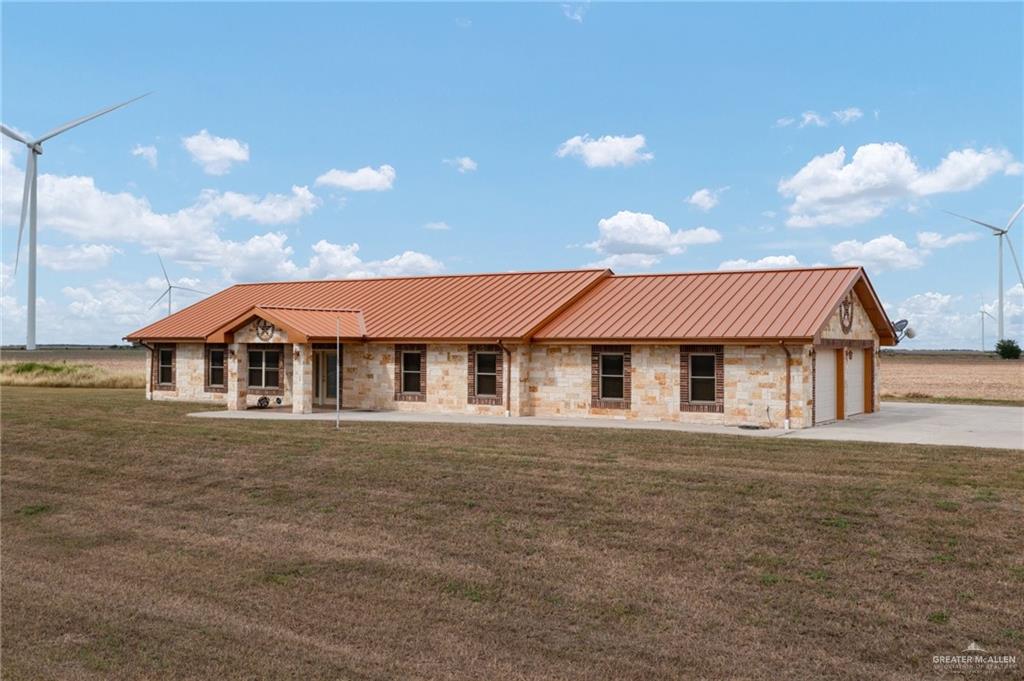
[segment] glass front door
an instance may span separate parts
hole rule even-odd
[[[337,353],[332,350],[317,350],[314,355],[314,399],[316,405],[329,405],[333,406],[336,404],[338,385],[338,370]]]

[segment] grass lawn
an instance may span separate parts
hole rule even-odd
[[[1024,656],[1024,462],[1021,452],[731,437],[653,431],[350,423],[338,434],[330,423],[195,420],[184,417],[195,405],[146,403],[140,391],[9,387],[2,390],[2,657],[4,679],[352,678],[605,679],[636,678],[932,678],[932,654],[957,654],[973,640],[992,652]]]

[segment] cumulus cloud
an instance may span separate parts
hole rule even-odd
[[[357,255],[361,247],[355,243],[345,245],[335,244],[322,240],[312,246],[314,254],[303,274],[309,278],[356,278],[436,274],[444,271],[444,264],[426,254],[409,250],[385,260],[364,261]]]
[[[156,147],[152,145],[145,145],[137,144],[131,151],[132,156],[140,157],[147,161],[150,166],[155,169],[158,164],[158,151]]]
[[[314,183],[318,186],[327,186],[340,188],[352,191],[386,191],[392,189],[396,176],[396,171],[392,166],[385,164],[375,169],[369,166],[362,167],[354,171],[347,171],[336,169],[332,169],[319,176]]]
[[[917,233],[917,240],[920,247],[927,250],[931,250],[943,248],[961,243],[965,243],[977,240],[981,236],[977,233],[958,233],[946,236],[933,232],[926,231]]]
[[[182,138],[183,145],[192,157],[193,161],[202,167],[205,173],[212,175],[224,175],[229,172],[233,164],[247,162],[249,158],[249,145],[234,138],[227,138],[211,135],[205,128],[194,135]]]
[[[58,271],[83,271],[100,269],[108,265],[114,255],[121,253],[119,249],[107,244],[87,244],[56,247],[40,244],[37,249],[38,261],[41,266]]]
[[[706,212],[717,206],[720,201],[720,195],[730,187],[721,187],[717,189],[701,188],[694,192],[690,197],[686,199],[686,202]]]
[[[556,153],[558,157],[576,156],[582,159],[585,165],[592,168],[600,167],[631,166],[637,163],[649,161],[654,158],[653,153],[643,150],[647,143],[643,134],[637,134],[629,137],[623,136],[605,136],[595,139],[586,134],[572,137],[561,144]]]
[[[912,348],[981,349],[981,317],[978,306],[970,304],[959,295],[934,291],[928,291],[910,296],[896,304],[886,304],[887,312],[891,319],[907,319],[918,334],[914,339],[905,339],[900,345]],[[1006,336],[1019,339],[1024,335],[1024,288],[1019,283],[1005,291],[1005,310]],[[986,317],[986,349],[992,350],[996,339],[996,324]],[[996,317],[998,313],[998,300],[994,298],[981,304],[981,309]]]
[[[449,159],[443,159],[443,163],[451,166],[457,169],[459,173],[464,173],[476,171],[478,167],[477,162],[469,156],[462,156]]]
[[[965,191],[977,186],[996,173],[1019,175],[1024,168],[1007,150],[988,148],[980,150],[966,149],[949,153],[934,170],[921,169],[903,145],[896,143],[873,143],[859,147],[847,164],[845,147],[812,159],[794,175],[779,182],[778,190],[782,196],[792,199],[786,224],[792,227],[809,227],[860,223],[878,217],[896,203],[939,193]]]
[[[833,117],[842,125],[846,125],[855,122],[863,117],[863,113],[858,107],[851,107],[837,111],[833,111]]]
[[[715,243],[722,238],[717,231],[703,226],[688,230],[673,230],[665,223],[657,219],[651,214],[628,211],[620,211],[613,216],[602,219],[598,222],[599,237],[596,241],[589,243],[587,247],[606,257],[597,263],[606,267],[610,263],[628,264],[632,267],[650,267],[657,263],[662,256],[680,254],[690,245]]]
[[[860,265],[874,271],[914,269],[923,266],[924,260],[920,252],[909,246],[905,242],[890,233],[865,242],[854,240],[843,241],[831,247],[831,253],[834,260],[845,265]]]
[[[800,267],[800,263],[797,257],[793,255],[780,255],[776,256],[766,256],[757,260],[737,259],[723,261],[718,268],[720,270],[747,270],[777,268],[789,268]]]

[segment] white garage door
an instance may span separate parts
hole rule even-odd
[[[815,381],[814,385],[815,397],[815,423],[821,423],[836,420],[836,371],[835,360],[836,354],[834,348],[816,348],[815,363]]]
[[[859,414],[864,412],[864,368],[865,354],[861,349],[854,349],[852,359],[847,362],[845,377],[846,390],[845,401],[847,415]]]

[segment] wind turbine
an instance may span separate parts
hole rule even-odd
[[[19,227],[15,267],[16,275],[23,232],[27,214],[29,219],[29,257],[26,350],[36,350],[36,267],[37,245],[37,184],[38,156],[43,154],[42,143],[64,132],[140,99],[151,93],[147,93],[142,95],[69,122],[56,128],[33,140],[28,139],[6,126],[0,123],[0,132],[12,139],[25,145],[28,150],[25,172],[25,181]]]
[[[171,283],[161,258],[158,254],[158,256],[163,274],[167,283],[167,287],[161,295],[150,305],[148,310],[154,307],[167,295],[168,313],[169,317],[172,313],[172,293],[174,289],[202,294],[206,296],[206,292],[190,288],[178,286]]]
[[[986,352],[985,333],[985,318],[986,316],[995,321],[995,319],[993,316],[983,309],[980,309],[979,311],[981,319],[981,327],[982,343],[981,348],[982,352]]]
[[[1024,277],[1011,240],[1007,235],[1013,224],[1024,210],[1024,203],[1022,203],[1009,219],[1005,227],[1000,228],[979,220],[947,211],[943,211],[954,216],[974,223],[990,229],[998,239],[998,340],[1004,339],[1004,299],[1003,276],[1003,245],[1004,237],[1009,246],[1012,259],[1018,274],[1020,282],[1024,287]]]

